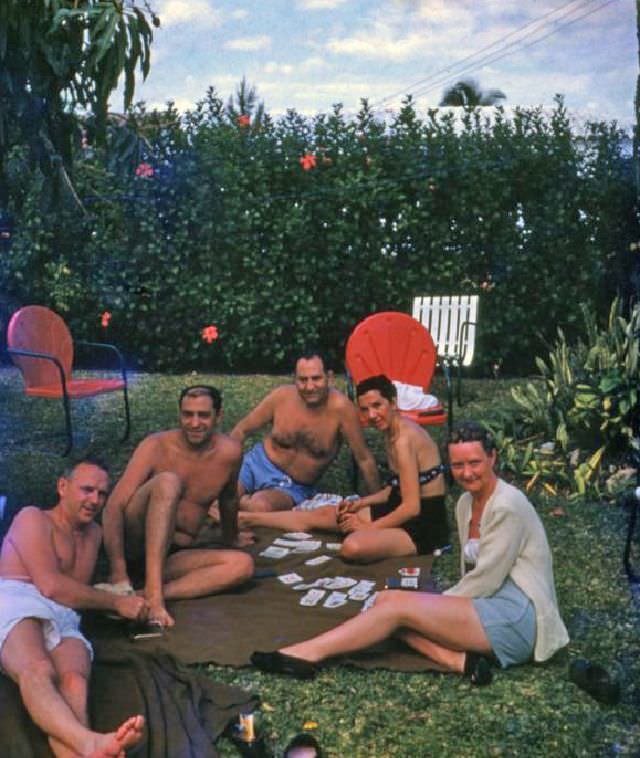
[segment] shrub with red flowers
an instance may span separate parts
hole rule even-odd
[[[300,157],[299,161],[301,166],[304,171],[308,171],[314,169],[316,166],[316,156],[313,154],[305,154],[304,156]]]

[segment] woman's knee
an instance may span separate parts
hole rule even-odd
[[[342,544],[339,554],[344,560],[355,562],[361,559],[364,554],[364,547],[361,538],[356,534],[350,534],[345,539]]]

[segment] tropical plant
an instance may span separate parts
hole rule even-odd
[[[473,79],[465,79],[457,82],[453,85],[445,90],[439,105],[444,106],[464,107],[491,106],[498,104],[502,100],[506,99],[506,95],[499,89],[482,90],[477,82]]]
[[[77,115],[79,110],[93,117],[94,133],[98,140],[104,137],[109,95],[116,87],[120,76],[124,73],[124,108],[130,107],[134,93],[136,67],[146,77],[150,65],[151,23],[158,25],[158,19],[146,4],[141,8],[134,2],[118,0],[4,0],[0,5],[0,174],[0,210],[7,205],[9,188],[7,160],[14,145],[28,146],[28,156],[46,178],[45,187],[54,201],[61,195],[72,198],[77,206],[80,202],[70,178],[74,143],[80,143],[81,137]]]
[[[520,418],[526,432],[536,436],[539,445],[535,448],[528,442],[529,453],[521,463],[523,472],[533,478],[548,482],[555,475],[564,482],[571,480],[577,494],[584,494],[589,486],[597,487],[604,463],[619,459],[621,454],[636,443],[638,416],[638,388],[640,384],[639,342],[640,336],[640,305],[636,304],[626,319],[622,314],[620,301],[616,299],[611,306],[606,328],[598,329],[594,315],[586,308],[582,308],[586,337],[571,347],[561,329],[546,361],[540,358],[536,360],[542,381],[513,388],[512,395],[520,410]]]

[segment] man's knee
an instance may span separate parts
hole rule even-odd
[[[254,562],[249,554],[239,551],[230,551],[225,567],[226,569],[225,574],[228,576],[230,585],[236,585],[241,584],[247,581],[253,576],[254,570]]]
[[[282,490],[273,489],[259,491],[252,494],[243,496],[241,499],[240,507],[245,510],[249,510],[255,512],[270,512],[286,510],[291,510],[294,505],[294,501],[292,497]]]
[[[60,689],[64,694],[75,700],[83,698],[86,698],[88,683],[85,675],[81,671],[72,670],[62,673],[59,678]]]
[[[183,491],[184,485],[183,481],[175,472],[165,471],[157,474],[149,480],[148,484],[152,494],[157,496],[161,496],[165,498],[178,501]]]

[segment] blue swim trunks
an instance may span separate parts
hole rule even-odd
[[[281,490],[291,497],[295,506],[304,500],[312,498],[316,493],[314,487],[296,481],[276,466],[268,457],[262,443],[258,443],[249,451],[245,453],[239,474],[239,480],[249,494],[260,490],[275,489]]]

